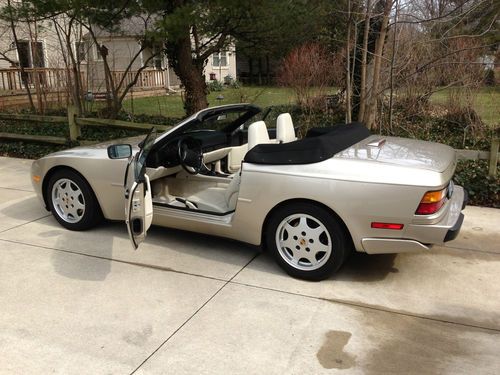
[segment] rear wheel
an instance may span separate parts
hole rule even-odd
[[[95,196],[88,183],[77,173],[68,169],[64,169],[56,172],[52,175],[47,186],[46,195],[50,210],[58,222],[67,229],[74,230],[84,230],[89,229],[98,224],[102,217],[99,205]]]
[[[339,269],[349,252],[350,244],[348,236],[343,228],[329,211],[319,206],[307,203],[295,203],[280,208],[274,213],[269,222],[266,233],[266,245],[279,265],[291,276],[309,280],[323,280]]]

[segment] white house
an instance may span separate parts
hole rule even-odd
[[[40,79],[47,88],[60,89],[67,76],[65,57],[65,46],[52,21],[43,21],[35,25],[22,23],[16,26],[18,44],[17,49],[9,23],[0,23],[0,90],[9,91],[19,91],[24,86],[19,67],[21,66],[27,70],[26,75],[30,84],[36,79]],[[156,51],[148,48],[140,52],[140,37],[147,26],[143,19],[139,17],[125,21],[118,32],[110,32],[103,30],[96,30],[97,43],[106,47],[109,67],[118,80],[130,63],[130,73],[126,80],[131,80],[134,73],[140,68],[147,65],[134,88],[140,90],[179,88],[180,81],[168,64],[167,57],[148,58]],[[98,47],[88,33],[84,31],[79,35],[77,31],[71,36],[74,41],[72,47],[74,54],[80,63],[85,89],[94,92],[106,92],[103,58]],[[207,81],[214,80],[224,81],[227,76],[236,79],[236,53],[233,45],[225,50],[214,54],[206,61],[204,74]],[[6,1],[0,0],[0,7]],[[36,70],[37,74],[33,74],[32,70]],[[63,17],[60,22],[65,22]],[[163,48],[160,44],[157,48]]]

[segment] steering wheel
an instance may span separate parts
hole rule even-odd
[[[191,137],[184,137],[179,139],[177,146],[178,159],[180,164],[186,172],[193,175],[198,174],[202,170],[203,166],[203,155],[202,146],[201,142]]]

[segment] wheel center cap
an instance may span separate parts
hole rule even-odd
[[[299,243],[301,246],[305,246],[306,242],[304,238],[301,238],[299,241]]]

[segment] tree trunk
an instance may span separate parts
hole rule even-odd
[[[366,120],[366,125],[369,129],[373,128],[375,120],[378,100],[378,91],[383,51],[389,18],[390,12],[392,8],[393,0],[386,0],[380,32],[376,42],[375,54],[374,58],[373,79],[372,87],[369,104],[366,108],[368,112],[363,116]]]
[[[66,34],[66,48],[68,52],[69,57],[71,61],[71,69],[73,77],[73,85],[72,90],[73,102],[77,109],[78,116],[81,116],[83,112],[82,100],[81,99],[82,94],[81,85],[81,77],[79,73],[79,65],[80,63],[75,55],[72,50],[73,43],[71,39],[71,32],[74,20],[75,19],[71,19],[68,26],[68,31]],[[77,51],[74,52],[78,53]]]
[[[19,65],[21,73],[21,80],[22,80],[26,90],[30,105],[31,112],[36,112],[36,109],[33,100],[27,77],[27,73],[25,72],[24,68],[19,61]],[[17,36],[16,27],[13,17],[11,1],[7,0],[7,4],[9,11],[9,16],[10,26],[12,33],[15,45],[17,50],[19,50],[19,41]]]
[[[367,0],[364,29],[362,51],[361,71],[360,94],[359,106],[358,117],[358,121],[362,122],[364,118],[364,114],[366,105],[366,87],[367,65],[368,43],[369,32],[370,26],[370,13],[371,1]]]
[[[249,70],[249,84],[253,84],[254,83],[253,74],[253,61],[251,57],[248,58]]]
[[[262,59],[259,55],[258,62],[258,85],[261,86],[263,85],[262,78],[262,69],[263,71],[262,64]]]
[[[397,24],[399,12],[399,2],[400,1],[396,0],[396,6],[394,24],[392,51],[391,59],[390,72],[390,90],[389,113],[389,127],[392,132],[393,114],[394,78],[394,70],[396,54],[397,44],[398,39],[397,38]]]
[[[351,11],[350,0],[348,0],[348,17],[347,34],[346,57],[346,113],[345,122],[350,124],[351,120],[351,102],[352,104],[351,97],[351,85],[350,62],[351,64],[350,57],[350,53],[351,31]]]
[[[270,61],[269,54],[266,54],[266,80],[267,85],[270,85],[271,83],[270,70],[270,66],[269,68]]]
[[[202,109],[208,107],[207,96],[207,87],[203,73],[204,62],[197,59],[193,59],[191,51],[191,43],[188,29],[186,34],[187,36],[174,41],[167,42],[175,58],[169,58],[172,67],[184,86],[185,92],[185,100],[184,107],[187,115],[195,113]]]

